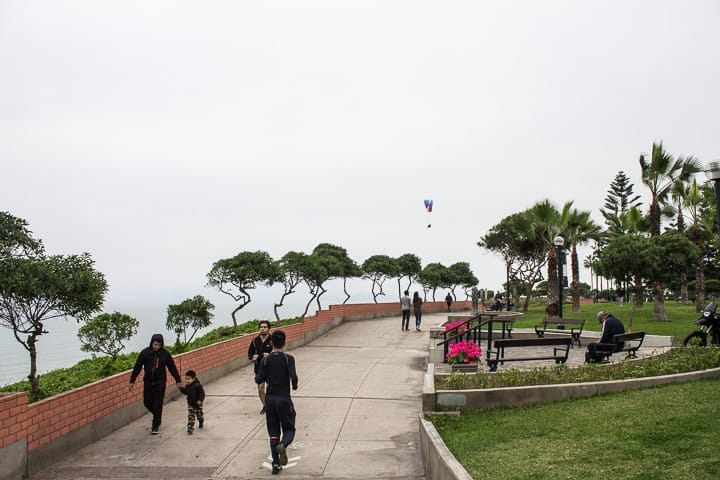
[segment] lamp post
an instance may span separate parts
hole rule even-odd
[[[553,240],[556,250],[557,274],[558,298],[558,317],[561,318],[563,317],[562,309],[563,305],[563,267],[561,254],[564,243],[564,238],[558,234]]]
[[[718,225],[720,229],[720,161],[713,161],[708,163],[707,167],[704,171],[708,179],[714,181],[714,188],[716,200],[716,205]]]

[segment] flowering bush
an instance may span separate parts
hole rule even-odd
[[[458,364],[462,363],[467,364],[474,364],[481,359],[483,349],[472,341],[463,341],[449,345],[449,352],[446,356],[447,362],[449,364]]]
[[[462,325],[457,329],[457,333],[459,334],[464,333],[467,329],[467,325],[464,325],[466,321],[462,320],[457,320],[459,321],[452,322],[445,324],[445,330],[447,331],[457,326]]]

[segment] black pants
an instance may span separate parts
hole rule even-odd
[[[611,354],[621,350],[624,346],[622,344],[618,346],[614,344],[601,343],[597,342],[593,342],[588,344],[588,348],[586,353],[585,360],[586,363],[600,363],[605,357],[609,357]]]
[[[409,309],[407,310],[402,310],[402,330],[409,330],[410,311]]]
[[[268,394],[266,397],[266,419],[267,429],[270,439],[270,449],[274,465],[279,463],[276,447],[281,441],[286,447],[291,444],[294,439],[295,433],[295,421],[296,413],[290,396],[284,396]]]
[[[165,384],[154,384],[151,382],[144,382],[143,396],[144,398],[144,405],[149,412],[153,415],[152,424],[152,429],[157,429],[161,425],[165,391]]]

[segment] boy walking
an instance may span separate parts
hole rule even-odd
[[[205,395],[204,389],[197,376],[194,370],[188,370],[185,375],[185,385],[180,387],[180,391],[187,396],[188,413],[187,426],[187,433],[191,435],[194,430],[195,419],[197,418],[198,422],[198,428],[202,429],[204,425],[203,403]]]
[[[283,352],[287,335],[281,330],[275,330],[271,336],[271,341],[274,351],[261,361],[255,380],[256,384],[267,383],[267,393],[265,398],[266,412],[266,423],[270,441],[270,447],[272,459],[272,474],[278,474],[288,461],[286,448],[294,441],[295,432],[295,420],[296,414],[290,393],[290,387],[296,391],[298,387],[298,379],[295,367],[295,361],[294,357]]]

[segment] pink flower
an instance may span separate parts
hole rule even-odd
[[[482,353],[482,348],[480,347],[472,341],[462,341],[449,345],[449,352],[446,356],[446,359],[449,364],[463,363],[472,364],[481,359]]]

